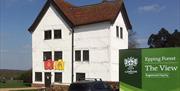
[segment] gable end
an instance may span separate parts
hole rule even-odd
[[[62,11],[63,10],[60,10],[56,4],[51,0],[47,0],[46,4],[45,4],[39,14],[36,18],[32,25],[29,27],[28,31],[31,33],[33,33],[36,28],[45,14],[50,6],[51,4],[61,16],[66,22],[70,27],[73,27],[73,25],[70,21],[69,19],[68,21],[68,19],[64,14]]]

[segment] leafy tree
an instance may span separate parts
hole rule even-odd
[[[177,28],[172,35],[174,39],[174,46],[176,47],[180,47],[180,32],[178,32]]]
[[[180,32],[177,31],[179,30],[175,30],[175,32],[171,34],[168,32],[169,31],[164,28],[161,28],[159,32],[157,34],[153,34],[149,37],[148,42],[149,47],[152,48],[157,48],[172,47],[180,47]]]
[[[136,36],[135,38],[136,32],[130,31],[129,32],[128,38],[129,36],[128,40],[129,38],[128,43],[128,48],[131,48],[129,49],[133,48],[137,48],[139,44],[136,40]]]

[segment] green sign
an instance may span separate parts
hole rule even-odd
[[[119,76],[120,82],[120,90],[123,91],[180,91],[180,48],[156,48],[154,49],[138,49],[124,50],[120,50],[119,52],[119,56],[120,64],[119,68],[120,78]]]

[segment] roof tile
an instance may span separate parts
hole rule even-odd
[[[55,5],[59,13],[64,13],[62,14],[67,20],[67,21],[71,23],[70,25],[77,26],[89,24],[106,21],[110,21],[112,23],[114,22],[120,11],[122,11],[123,18],[125,22],[127,29],[131,29],[132,27],[129,20],[126,10],[124,5],[123,0],[113,0],[109,1],[103,0],[103,2],[96,4],[81,6],[77,6],[73,5],[66,1],[62,0],[48,0],[46,4],[34,22],[28,30],[32,33],[37,26],[40,21],[45,13],[46,9],[47,11],[47,6],[48,8],[51,2],[53,6],[55,3]]]

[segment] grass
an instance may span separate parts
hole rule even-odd
[[[24,87],[28,87],[29,84],[26,84],[22,82],[17,82],[19,81],[11,80],[13,81],[8,81],[5,83],[0,82],[0,88],[15,88]]]
[[[143,90],[135,87],[133,86],[130,86],[131,85],[125,84],[126,83],[120,82],[121,85],[120,85],[120,91],[147,91],[147,90]],[[180,91],[180,88],[173,89],[168,91]],[[150,91],[148,90],[148,91]]]
[[[122,82],[120,82],[121,86],[120,87],[120,91],[145,91],[138,88],[131,86]]]

